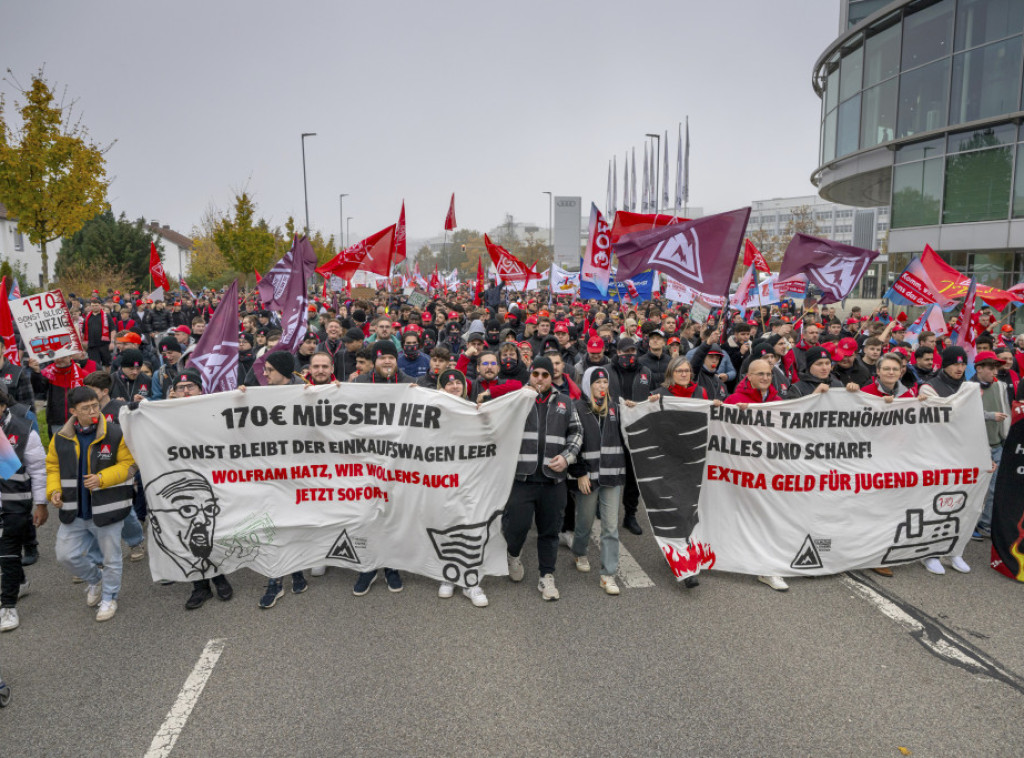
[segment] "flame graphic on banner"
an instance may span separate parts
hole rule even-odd
[[[696,573],[700,570],[712,568],[716,559],[713,550],[707,545],[698,542],[688,545],[686,550],[682,552],[675,550],[671,544],[663,544],[662,549],[673,573],[679,579]]]
[[[1024,582],[1024,550],[1022,550],[1022,543],[1024,543],[1024,514],[1022,514],[1021,520],[1017,523],[1018,535],[1016,540],[1010,548],[1010,552],[1017,559],[1017,574],[1015,578],[1019,581]]]

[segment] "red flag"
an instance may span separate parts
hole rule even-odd
[[[457,227],[455,214],[454,199],[454,193],[452,193],[449,210],[446,217],[444,229],[448,231],[453,230]]]
[[[327,283],[327,279],[325,276],[323,279],[322,296],[322,300],[326,302],[328,294]]]
[[[6,278],[0,279],[0,334],[4,341],[4,356],[7,361],[16,365],[21,365],[21,360],[14,329],[14,323],[9,305]]]
[[[958,319],[954,333],[955,339],[955,344],[965,350],[969,361],[973,362],[977,352],[976,339],[980,329],[978,322],[978,316],[975,312],[976,298],[976,281],[971,277],[967,294]]]
[[[484,273],[482,265],[482,256],[478,260],[478,269],[476,278],[473,304],[476,306],[482,305],[482,301],[481,297],[484,290]]]
[[[613,245],[620,237],[626,234],[689,221],[690,219],[678,217],[666,214],[648,214],[619,211],[615,213],[611,233],[611,241]]]
[[[920,259],[925,271],[936,286],[936,292],[949,298],[965,297],[973,279],[961,273],[946,263],[930,246],[926,245]],[[1001,312],[1010,302],[1021,302],[1021,298],[1014,292],[1007,291],[980,284],[975,284],[977,296]]]
[[[169,291],[170,287],[164,268],[154,242],[151,241],[150,270],[151,275],[154,285],[163,288],[165,292]]]
[[[744,265],[749,266],[753,265],[756,270],[769,274],[771,273],[770,268],[763,255],[748,238],[744,244]]]
[[[254,269],[255,276],[257,284],[261,282],[263,277],[261,275],[258,270]]]
[[[437,266],[435,263],[435,270],[431,276],[429,281],[429,285],[431,289],[436,290],[440,288],[441,284],[438,272]]]
[[[383,259],[385,266],[389,266],[390,256],[395,225],[391,225],[369,237],[343,250],[331,260],[317,268],[316,272],[322,275],[333,274],[345,280],[350,280],[357,269],[363,268],[372,271],[376,270],[364,265],[372,255],[377,264]]]
[[[496,268],[497,275],[505,282],[516,284],[519,291],[525,291],[529,284],[530,280],[541,278],[541,274],[537,272],[535,267],[528,267],[521,261],[502,247],[493,243],[485,233],[484,240],[488,252]]]
[[[406,258],[406,219],[404,201],[403,201],[399,219],[396,228],[393,241],[392,258],[392,264],[397,264],[403,262]]]

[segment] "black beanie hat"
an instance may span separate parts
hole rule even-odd
[[[393,356],[397,358],[398,352],[394,344],[390,339],[375,341],[371,346],[375,360],[383,355]]]
[[[177,352],[182,352],[182,346],[174,336],[166,336],[159,341],[158,345],[160,354],[170,350]]]
[[[822,347],[810,347],[805,352],[805,363],[808,368],[814,363],[820,360],[826,359],[832,360],[832,356],[826,348]]]
[[[284,350],[270,352],[267,356],[267,363],[275,370],[279,373],[287,377],[291,376],[295,369],[295,360],[292,354]]]
[[[191,382],[195,384],[202,390],[202,377],[198,370],[190,367],[175,375],[175,379],[172,385],[176,387],[179,383],[187,382]]]
[[[144,357],[141,351],[136,349],[127,349],[120,352],[121,368],[137,368],[141,367],[144,361]]]
[[[551,359],[545,356],[539,356],[533,360],[531,370],[546,370],[552,377],[554,374],[553,364]]]
[[[463,386],[463,397],[466,396],[468,389],[468,383],[464,374],[460,371],[456,369],[444,369],[438,376],[438,381],[437,388],[442,391],[450,381],[455,380],[462,382]]]

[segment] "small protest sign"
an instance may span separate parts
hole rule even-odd
[[[41,363],[48,362],[84,351],[81,339],[73,323],[62,293],[59,289],[10,301],[9,305],[25,345],[31,356]]]

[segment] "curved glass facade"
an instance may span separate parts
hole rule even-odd
[[[1021,112],[1024,75],[1024,2],[1020,0],[922,0],[901,5],[848,38],[821,65],[815,77],[822,96],[820,167],[846,156],[892,142],[900,143],[920,135]],[[878,4],[872,4],[871,11],[882,10]]]

